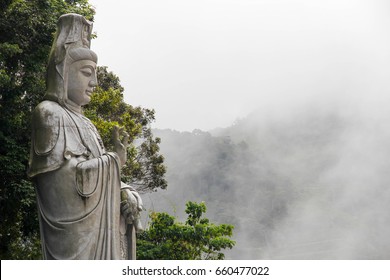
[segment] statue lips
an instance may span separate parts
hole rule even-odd
[[[91,96],[93,92],[93,90],[86,90],[86,95],[90,97],[91,97]]]

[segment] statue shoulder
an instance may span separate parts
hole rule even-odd
[[[33,113],[32,120],[33,136],[33,140],[34,150],[37,155],[44,155],[50,153],[56,144],[59,138],[60,132],[60,128],[62,124],[62,119],[65,112],[63,108],[57,103],[52,101],[44,101],[38,104]]]
[[[32,118],[32,126],[38,128],[43,126],[47,126],[58,125],[58,123],[62,117],[64,115],[65,111],[58,103],[51,101],[43,101],[37,105],[33,113]]]

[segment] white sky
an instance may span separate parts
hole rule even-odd
[[[156,121],[153,127],[192,131],[196,128],[207,130],[231,125],[237,118],[244,117],[255,109],[270,110],[290,110],[315,99],[326,106],[336,104],[344,106],[364,108],[372,112],[387,110],[390,106],[390,1],[380,0],[180,0],[89,0],[96,9],[94,29],[98,36],[92,43],[92,49],[99,55],[99,65],[104,65],[119,76],[124,87],[126,101],[135,106],[139,105],[156,110]]]

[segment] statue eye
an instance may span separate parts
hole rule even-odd
[[[86,77],[90,77],[92,74],[92,70],[88,68],[83,68],[85,69],[81,69],[81,71]]]

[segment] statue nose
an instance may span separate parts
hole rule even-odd
[[[89,82],[89,86],[94,87],[98,86],[97,85],[97,81],[96,80],[92,80]]]

